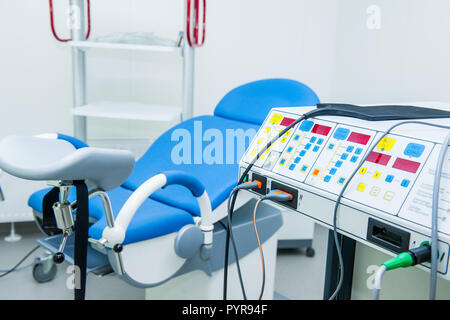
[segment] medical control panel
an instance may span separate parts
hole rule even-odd
[[[385,131],[397,122],[371,122],[350,118],[320,116],[304,120],[292,128],[258,159],[250,172],[249,179],[254,175],[264,180],[268,190],[276,188],[295,191],[296,199],[289,205],[289,209],[299,212],[330,229],[333,225],[333,214],[335,201],[347,183],[338,212],[337,225],[339,232],[380,250],[393,254],[407,250],[430,240],[431,210],[435,169],[446,130],[414,125],[402,130],[395,130],[381,139]],[[312,108],[273,108],[240,163],[241,174],[262,148],[283,129]],[[438,271],[440,276],[450,280],[450,273],[448,269],[450,234],[450,152],[449,148],[441,179],[439,210],[439,260]],[[424,121],[447,125],[448,119]],[[429,267],[425,263],[422,268]]]

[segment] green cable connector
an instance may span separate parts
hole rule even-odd
[[[412,266],[416,263],[412,255],[408,252],[402,252],[395,257],[381,264],[382,266],[384,265],[385,266],[387,271],[399,268],[404,268]]]

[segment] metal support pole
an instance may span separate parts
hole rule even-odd
[[[186,35],[189,30],[185,30],[183,42],[182,57],[183,55],[183,81],[182,116],[182,120],[186,120],[193,117],[194,101],[194,83],[195,61],[195,49],[188,44]],[[187,11],[187,1],[185,1],[185,20],[184,24],[186,27]]]
[[[75,108],[86,104],[86,82],[85,53],[82,49],[73,47],[72,50],[72,66],[73,88],[73,107]],[[71,28],[71,36],[74,41],[85,41],[85,17],[84,12],[85,8],[84,4],[84,0],[70,0]],[[86,117],[74,116],[74,136],[79,139],[85,141],[87,140],[87,136]]]
[[[338,300],[350,300],[351,298],[352,284],[354,263],[355,255],[356,241],[343,235],[338,235],[340,241],[344,264],[344,270],[345,270],[342,288],[336,298]],[[339,261],[336,250],[333,230],[329,230],[328,237],[328,241],[324,290],[323,296],[324,300],[329,299],[334,292],[337,286],[339,278]]]

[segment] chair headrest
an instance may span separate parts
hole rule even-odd
[[[248,83],[240,86],[227,93],[218,104],[215,109],[214,115],[221,117],[244,122],[261,125],[272,108],[277,107],[304,106],[314,106],[321,102],[313,90],[304,84],[294,80],[286,79],[265,79]]]

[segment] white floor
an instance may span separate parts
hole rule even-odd
[[[279,250],[277,260],[277,267],[275,283],[276,291],[282,296],[289,299],[322,299],[323,280],[327,232],[324,228],[316,226],[313,244],[317,254],[312,258],[306,257],[303,250]],[[20,271],[14,272],[0,279],[0,299],[73,299],[73,291],[68,289],[66,285],[69,275],[65,273],[68,265],[64,263],[59,265],[56,278],[51,282],[42,284],[35,281],[32,276],[31,267]],[[33,224],[23,223],[17,225],[17,231],[23,238],[18,242],[13,243],[5,242],[4,237],[9,234],[8,225],[0,225],[0,269],[8,269],[18,262],[23,256],[36,246],[36,239],[43,236]],[[89,273],[87,283],[87,299],[144,299],[144,289],[132,287],[112,274],[101,278]],[[30,264],[35,257],[42,256],[44,251],[40,247],[30,258],[25,261],[23,265]]]

